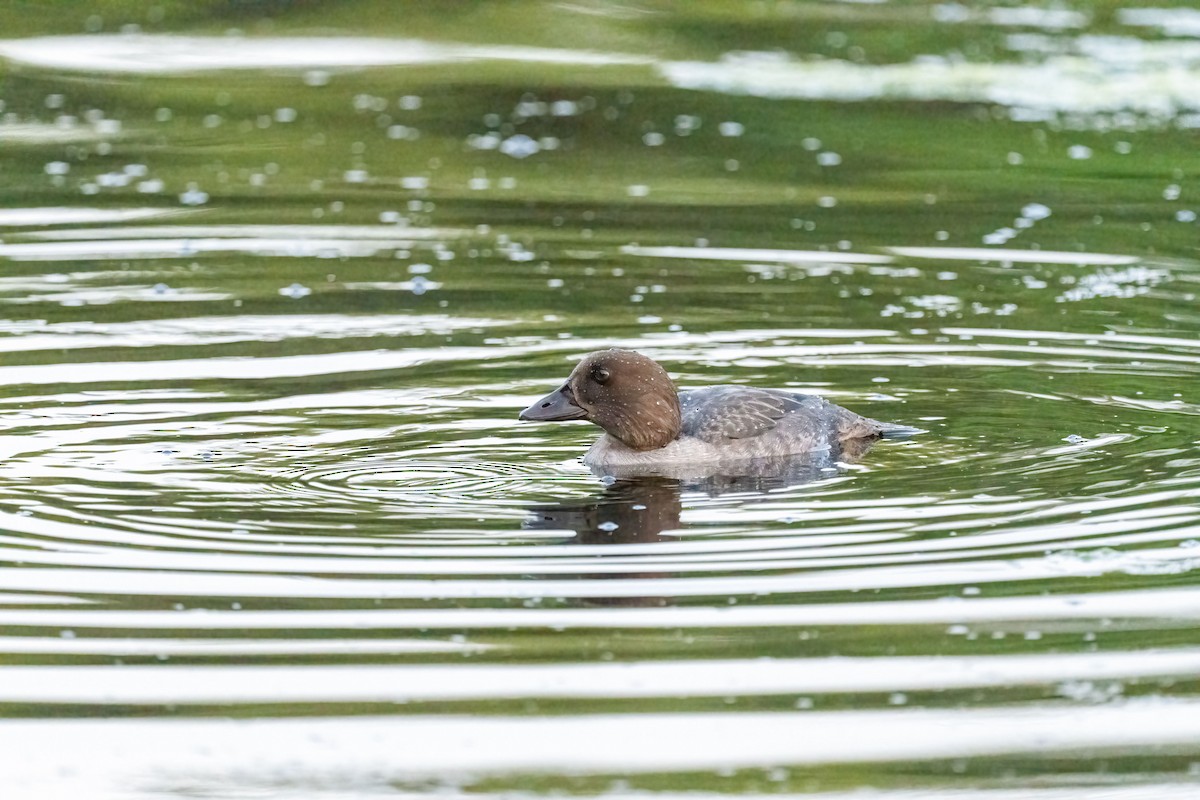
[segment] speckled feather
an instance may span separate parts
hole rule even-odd
[[[793,434],[816,440],[823,438],[834,441],[843,439],[877,436],[882,432],[882,425],[828,402],[819,396],[798,394],[785,391],[739,386],[715,386],[679,393],[682,412],[682,434],[695,437],[711,444],[720,444],[727,440],[743,440],[767,434],[782,425]]]

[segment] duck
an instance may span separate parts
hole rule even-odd
[[[632,350],[615,348],[588,353],[575,367],[564,384],[519,413],[519,420],[542,422],[587,420],[605,431],[583,457],[584,464],[595,469],[646,469],[719,467],[727,473],[731,464],[769,460],[774,461],[812,454],[858,456],[880,438],[921,433],[920,429],[869,419],[816,395],[738,385],[722,385],[679,391],[664,367],[646,355]]]

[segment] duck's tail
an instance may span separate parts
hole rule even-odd
[[[904,439],[928,432],[927,430],[916,427],[893,423],[889,423],[879,422],[880,434],[883,438],[892,439]]]

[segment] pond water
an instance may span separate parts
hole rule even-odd
[[[0,382],[0,746],[9,797],[649,796],[799,794],[828,798],[1193,798],[1200,769],[1200,478],[1196,129],[1200,124],[1200,30],[1194,10],[1077,2],[1040,6],[825,2],[453,3],[423,10],[384,3],[110,3],[101,12],[0,10]],[[680,386],[740,383],[818,393],[871,417],[921,427],[923,435],[880,443],[859,459],[776,476],[612,480],[580,464],[596,427],[517,423],[519,409],[560,383],[583,353],[613,345],[637,349],[664,363]]]

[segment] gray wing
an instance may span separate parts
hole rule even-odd
[[[790,430],[816,438],[830,438],[834,440],[879,436],[880,424],[833,404],[818,396],[740,386],[717,386],[681,393],[680,398],[683,415],[683,433],[714,444],[727,440],[747,439],[762,435],[785,423]]]

